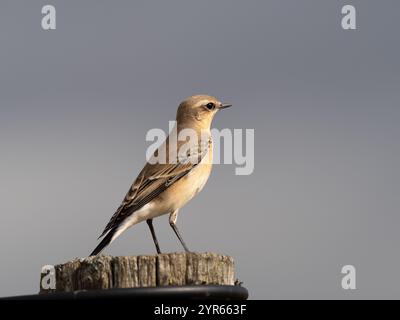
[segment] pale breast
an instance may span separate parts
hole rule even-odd
[[[175,183],[165,191],[162,195],[162,200],[168,211],[173,211],[182,207],[198,193],[202,190],[206,183],[210,175],[212,168],[212,145],[207,154],[199,164],[194,168],[184,177]]]

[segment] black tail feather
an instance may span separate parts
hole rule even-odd
[[[99,244],[93,251],[90,255],[90,256],[94,256],[98,254],[108,245],[109,245],[112,239],[112,238],[116,231],[116,228],[114,228],[109,231]]]

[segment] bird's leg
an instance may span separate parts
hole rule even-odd
[[[147,219],[146,221],[148,225],[151,232],[154,243],[156,247],[157,253],[160,254],[161,254],[161,253],[158,242],[154,229],[152,221],[152,219]]]
[[[176,225],[177,216],[178,214],[178,210],[176,210],[170,214],[169,221],[170,225],[174,231],[176,235],[180,241],[186,252],[190,252],[185,243]]]

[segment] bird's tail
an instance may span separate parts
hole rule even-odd
[[[90,255],[90,256],[94,256],[100,253],[104,248],[110,244],[113,239],[113,237],[117,230],[117,228],[114,228],[109,231],[98,245],[93,251]]]

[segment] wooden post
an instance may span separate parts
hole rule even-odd
[[[99,256],[77,259],[55,266],[56,288],[52,290],[46,290],[41,287],[40,293],[61,292],[70,292],[79,290],[150,287],[180,285],[234,285],[235,280],[233,259],[231,257],[214,253],[169,253],[164,254],[145,256],[127,256],[115,257],[103,255]]]

